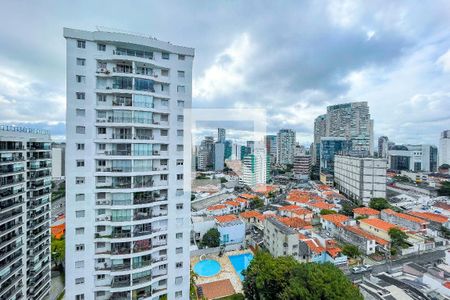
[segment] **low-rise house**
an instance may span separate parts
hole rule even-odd
[[[312,227],[311,223],[297,217],[280,217],[279,215],[278,220],[287,226],[294,229],[299,230],[308,230],[312,229]]]
[[[313,211],[313,213],[318,214],[319,214],[321,210],[336,210],[336,206],[332,204],[327,203],[324,201],[311,201],[306,204],[306,208],[307,207]]]
[[[435,236],[440,235],[440,234],[442,227],[444,227],[450,229],[450,225],[449,218],[446,216],[439,214],[428,212],[424,212],[410,211],[412,212],[408,212],[408,214],[426,221],[430,223],[429,224],[427,228],[428,229],[430,234]]]
[[[444,202],[438,201],[439,202],[435,202],[432,206],[432,209],[435,211],[439,212],[439,213],[448,217],[450,217],[450,204]]]
[[[215,219],[217,228],[220,234],[220,244],[223,245],[233,244],[240,243],[244,242],[245,238],[245,223],[241,220],[235,215],[225,215],[221,216],[216,216]]]
[[[389,247],[390,242],[386,240],[367,232],[356,226],[344,226],[339,228],[339,230],[336,236],[341,240],[346,242],[357,246],[360,250],[360,251],[366,255],[375,254],[377,246],[382,247],[387,250]]]
[[[284,256],[292,256],[296,259],[299,259],[298,252],[299,254],[299,249],[298,232],[295,230],[285,225],[276,218],[274,217],[268,217],[265,221],[264,232],[264,245],[267,250],[275,257]]]
[[[212,216],[218,216],[228,214],[230,213],[229,207],[227,205],[221,204],[215,204],[217,205],[212,205],[206,208],[206,214]]]
[[[380,218],[385,221],[407,228],[413,231],[420,232],[420,231],[425,232],[429,222],[423,219],[406,214],[402,213],[398,213],[390,209],[383,209],[380,214]]]
[[[363,218],[378,218],[380,214],[380,211],[367,207],[359,207],[354,209],[353,210],[354,218],[362,217]]]
[[[402,230],[406,231],[406,229],[380,219],[374,218],[370,219],[362,219],[358,222],[360,222],[360,228],[367,232],[390,242],[391,240],[388,232],[392,228],[398,228]]]
[[[324,263],[328,262],[332,263],[337,266],[342,267],[347,266],[348,258],[343,254],[341,249],[337,247],[336,242],[332,239],[323,237],[317,234],[313,234],[308,237],[302,234],[298,235],[300,245],[299,246],[300,251],[299,254],[299,258],[307,262]]]
[[[264,216],[260,213],[257,211],[251,210],[253,211],[245,211],[241,213],[240,213],[239,217],[248,225],[253,225],[262,230],[264,227]]]
[[[249,207],[249,200],[246,199],[241,197],[237,197],[234,201],[239,202],[241,206],[241,209],[248,209]]]
[[[333,233],[338,232],[338,229],[343,226],[346,225],[350,218],[347,216],[340,214],[329,214],[327,215],[320,215],[320,221],[322,228],[323,229]]]
[[[192,236],[191,238],[196,241],[194,242],[199,242],[202,238],[205,233],[210,229],[215,227],[216,224],[215,219],[213,216],[198,216],[192,215],[191,219],[192,223]]]
[[[245,209],[245,207],[241,205],[241,203],[237,201],[231,200],[227,200],[229,201],[225,201],[223,204],[228,206],[229,210],[229,213],[236,214]]]
[[[278,209],[280,215],[282,216],[291,217],[295,217],[300,218],[308,222],[312,220],[313,216],[313,212],[310,210],[303,208],[300,207],[296,205],[286,205],[288,206],[283,206],[279,208]]]
[[[292,204],[300,206],[304,206],[310,199],[310,193],[305,191],[294,189],[289,192],[285,200],[291,204]]]

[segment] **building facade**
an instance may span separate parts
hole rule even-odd
[[[65,298],[70,299],[100,300],[113,299],[187,299],[189,292],[189,270],[190,206],[189,195],[183,191],[183,171],[183,109],[191,107],[193,49],[175,45],[152,38],[117,32],[97,31],[93,32],[64,28],[67,50],[67,113],[66,133],[67,137],[66,182],[66,256]]]
[[[427,172],[436,172],[438,165],[438,150],[436,146],[430,145],[398,145],[393,147],[388,151],[388,155],[389,169],[395,170],[397,171],[408,170],[416,172],[422,171]]]
[[[220,142],[216,142],[214,145],[214,156],[213,165],[214,171],[220,171],[224,169],[225,146],[225,144]]]
[[[53,178],[57,180],[64,179],[65,175],[65,143],[58,144],[54,143],[53,145],[52,143],[52,174]]]
[[[389,140],[387,136],[382,136],[378,138],[378,157],[383,158],[387,158],[387,156],[389,148]]]
[[[275,135],[266,135],[265,139],[266,147],[267,154],[271,157],[271,161],[272,163],[276,163],[277,151],[277,136]]]
[[[340,155],[350,154],[352,142],[345,138],[339,137],[326,137],[321,139],[320,148],[320,172],[323,173],[334,174],[334,159],[335,155],[342,154]]]
[[[264,225],[263,238],[263,242],[265,247],[274,257],[285,256],[292,256],[296,259],[299,259],[299,240],[297,231],[287,226],[275,218],[274,217],[270,217],[265,219]]]
[[[242,162],[242,176],[241,181],[245,184],[249,186],[255,186],[259,184],[265,184],[270,178],[270,158],[266,155],[265,147],[257,150],[252,154],[245,156]]]
[[[225,143],[226,137],[226,129],[224,128],[218,128],[218,142]]]
[[[290,164],[292,165],[294,161],[295,139],[296,139],[295,132],[290,129],[281,129],[277,135],[277,164],[285,165]]]
[[[441,133],[439,144],[439,159],[438,166],[440,166],[444,164],[449,164],[450,166],[450,130],[446,130]]]
[[[366,206],[372,198],[386,198],[387,163],[385,159],[378,158],[364,157],[365,158],[346,156],[336,155],[334,165],[334,179],[336,186],[339,190],[341,192],[351,199]]]
[[[22,299],[39,300],[49,297],[50,287],[50,239],[51,167],[51,142],[49,132],[19,127],[7,126],[0,126],[0,237],[0,251],[1,255],[0,266],[0,299]]]
[[[308,179],[310,175],[311,169],[311,164],[312,160],[310,155],[298,155],[294,156],[294,164],[293,171],[295,176],[299,179]]]

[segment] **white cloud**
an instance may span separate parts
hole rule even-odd
[[[443,55],[438,58],[437,63],[437,64],[441,66],[444,72],[450,72],[450,49],[449,48]]]
[[[221,53],[217,55],[213,65],[207,68],[199,78],[194,79],[193,84],[193,96],[201,98],[205,100],[210,100],[220,96],[225,96],[233,93],[236,88],[244,89],[245,83],[245,73],[249,71],[251,59],[250,59],[254,49],[249,36],[247,33],[243,33],[234,40],[230,46]]]

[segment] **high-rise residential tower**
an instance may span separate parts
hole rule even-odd
[[[387,156],[389,148],[389,140],[387,136],[382,136],[378,138],[378,157],[381,158],[387,158]]]
[[[322,137],[326,137],[326,132],[327,132],[326,128],[327,124],[326,119],[327,115],[325,114],[317,117],[314,122],[314,137],[313,150],[311,154],[312,156],[312,164],[318,166],[320,163],[320,142]]]
[[[0,257],[0,299],[23,299],[38,300],[48,298],[50,290],[50,226],[51,168],[51,142],[49,132],[41,130],[9,126],[0,126]]]
[[[296,140],[295,132],[290,129],[281,129],[277,135],[277,163],[282,165],[293,164],[294,162],[295,138]]]
[[[267,153],[271,158],[272,163],[274,163],[276,162],[277,150],[277,136],[275,135],[266,135],[265,140]]]
[[[135,299],[187,299],[189,292],[189,220],[190,208],[189,195],[183,191],[183,172],[183,109],[191,107],[191,89],[194,49],[179,46],[148,37],[117,32],[97,31],[92,32],[64,28],[67,50],[66,195],[66,269],[65,298],[78,300]]]
[[[226,129],[224,128],[218,128],[218,142],[224,143],[226,139]]]
[[[450,130],[446,130],[441,133],[441,135],[439,143],[439,161],[438,166],[440,166],[444,164],[449,164],[450,166]]]

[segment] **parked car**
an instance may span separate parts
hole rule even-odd
[[[366,271],[366,269],[362,267],[353,267],[351,270],[352,273],[355,274],[361,273],[365,271]]]
[[[364,264],[362,267],[367,270],[371,270],[372,269],[372,265]]]

